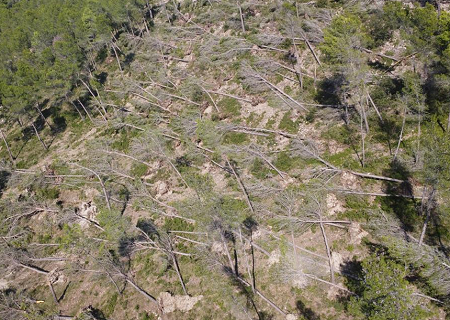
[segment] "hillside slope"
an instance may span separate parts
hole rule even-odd
[[[1,104],[0,239],[0,319],[445,319],[450,304],[449,217],[450,148],[449,75],[450,14],[438,3],[345,1],[124,1],[120,5],[111,0],[69,2],[3,1],[0,7]]]

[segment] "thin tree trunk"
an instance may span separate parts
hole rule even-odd
[[[303,110],[306,111],[308,111],[302,104],[294,99],[289,95],[284,92],[284,91],[280,89],[274,84],[269,81],[260,75],[256,73],[256,76],[270,87],[271,87],[275,90],[298,106]]]
[[[421,159],[420,158],[420,149],[421,143],[420,145],[421,135],[421,131],[422,113],[422,106],[420,106],[419,109],[419,114],[418,129],[417,146],[416,156],[415,160],[418,164]],[[450,114],[449,112],[449,116],[450,118]]]
[[[4,134],[3,130],[0,129],[0,133],[7,149],[7,151],[9,155],[11,161],[14,165],[14,158],[11,151],[8,143]]]
[[[107,274],[109,278],[114,285],[119,295],[122,295],[122,293],[116,282],[113,278],[110,273],[106,271]]]
[[[22,262],[13,262],[17,265],[23,268],[28,269],[37,273],[44,274],[44,275],[48,275],[50,272],[36,267],[21,263]]]
[[[288,315],[282,310],[274,303],[269,299],[263,295],[260,291],[256,289],[256,294],[260,297],[272,307],[278,312],[284,316]],[[238,280],[247,286],[251,286],[249,283],[242,278],[241,277],[237,277]]]
[[[252,290],[255,294],[255,283],[253,279],[252,272],[254,275],[254,267],[253,269],[253,273],[252,270],[250,268],[250,263],[249,265],[248,257],[245,251],[245,245],[243,240],[241,228],[239,228],[239,238],[241,243],[242,249],[244,253],[244,260],[245,258],[247,272],[250,279],[250,281],[252,285]],[[252,256],[253,254],[253,249],[252,251]]]
[[[221,240],[223,245],[226,252],[227,257],[230,265],[230,267],[233,273],[235,273],[235,270],[234,265],[232,261],[231,256],[229,253],[229,250],[224,237],[221,231]]]
[[[298,49],[293,38],[291,40],[294,48],[294,52],[296,60],[296,65],[295,63],[294,68],[296,71],[297,76],[300,84],[300,88],[303,89],[303,78],[301,70],[301,64],[299,68],[297,68],[297,65],[300,64],[300,55],[298,51]]]
[[[48,150],[48,148],[44,141],[41,138],[36,127],[35,126],[33,122],[31,124],[33,128],[38,139],[41,143],[45,149],[46,150]]]
[[[90,87],[81,79],[80,80],[82,83],[88,90],[93,98],[99,103],[103,110],[105,114],[104,116],[102,113],[102,117],[106,118],[107,112],[105,108],[104,108],[102,103],[101,102],[95,95],[92,91]],[[97,93],[98,95],[98,90]]]
[[[240,6],[239,0],[237,3],[239,11],[239,13],[241,24],[241,28],[243,32],[247,31],[245,29],[244,19],[241,4]]]
[[[116,59],[119,69],[122,72],[123,71],[121,66],[119,57],[116,50],[115,45],[113,42],[111,46],[115,55]]]
[[[94,122],[91,116],[88,111],[85,107],[83,103],[78,99],[77,100],[79,104],[80,102],[80,104],[87,115],[92,123],[94,123]]]
[[[405,108],[403,117],[402,126],[398,141],[397,146],[395,151],[393,160],[395,161],[397,157],[401,142],[402,142],[404,129],[406,120],[406,108]]]
[[[177,259],[175,254],[173,254],[173,247],[172,242],[169,235],[170,252],[171,251],[170,253],[169,253],[171,257],[176,271],[181,284],[185,295],[188,295],[188,292],[185,285]]]
[[[51,282],[49,281],[48,280],[48,285],[52,294],[52,296],[56,304],[60,304],[59,303],[58,299],[54,290],[54,288]]]
[[[96,176],[100,183],[104,194],[109,211],[111,211],[111,207],[109,197],[102,179],[99,175],[98,173],[91,169],[83,166],[79,164],[75,163],[73,163],[74,165],[86,170],[92,173]]]
[[[284,174],[276,167],[272,164],[270,160],[261,153],[262,152],[250,150],[250,152],[258,156],[266,162],[269,166],[270,167],[277,172],[280,177],[284,180],[285,180]]]
[[[323,226],[322,218],[321,214],[318,214],[320,221],[320,226],[324,240],[325,245],[329,263],[331,277],[331,281],[334,285],[335,282],[334,269],[334,264],[332,258],[331,251],[329,246],[327,237],[325,231],[324,224]]]
[[[128,277],[125,277],[125,280],[136,290],[148,299],[158,306],[158,308],[160,307],[157,300],[151,295],[143,289],[140,287],[132,280]]]
[[[304,38],[305,42],[307,45],[309,49],[312,53],[314,57],[314,58],[319,65],[320,67],[321,65],[321,63],[319,59],[311,45],[308,39],[307,40],[305,36]]]
[[[380,120],[383,122],[383,119],[377,107],[373,101],[373,100],[370,95],[371,94],[367,94],[367,97],[369,101],[374,108]]]
[[[419,248],[423,243],[427,228],[433,209],[434,204],[433,204],[436,191],[435,187],[433,187],[430,194],[427,199],[426,208],[426,213],[427,213],[422,229],[420,237],[418,243]],[[424,198],[425,195],[422,198],[422,203]]]
[[[250,199],[247,191],[241,180],[236,172],[234,168],[227,157],[225,155],[225,158],[229,167],[230,167],[241,189],[244,194],[249,208],[252,213],[254,213],[254,209]]]
[[[447,128],[447,132],[449,132],[450,128],[450,111],[449,109],[448,119]]]
[[[217,105],[212,97],[208,91],[202,86],[200,86],[205,93],[206,93],[213,104],[216,110],[216,111],[220,113],[220,111]]]
[[[207,92],[211,93],[221,95],[233,98],[237,100],[243,101],[245,102],[252,103],[252,101],[248,99],[244,98],[229,94],[217,91],[211,91],[211,90]]]
[[[362,157],[361,164],[363,168],[365,165],[365,134],[363,128],[363,116],[362,111],[361,109],[360,116],[360,132],[361,136],[362,152]]]
[[[76,105],[73,101],[70,101],[70,102],[74,108],[75,108],[77,112],[80,116],[83,121],[85,118],[84,116],[80,111]]]
[[[53,129],[52,127],[43,114],[38,105],[35,106],[35,107],[37,110],[39,114],[47,125],[51,128],[49,129]]]

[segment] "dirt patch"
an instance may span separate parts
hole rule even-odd
[[[364,231],[361,227],[359,223],[355,222],[352,222],[348,230],[350,237],[350,243],[353,244],[360,244],[362,239],[368,235],[368,232]]]
[[[158,299],[164,313],[169,313],[173,312],[177,310],[182,312],[186,312],[192,309],[197,302],[203,299],[202,295],[191,297],[187,295],[176,295],[172,296],[169,292],[163,292],[159,295]]]
[[[358,189],[359,185],[358,184],[357,177],[354,175],[348,172],[343,172],[340,179],[343,186],[348,189],[354,189],[352,190]]]
[[[7,280],[3,279],[0,279],[0,290],[5,290],[9,288],[9,284]]]
[[[80,219],[79,221],[79,225],[84,229],[88,228],[90,225],[89,219],[91,221],[97,222],[96,220],[97,212],[98,214],[97,208],[95,205],[90,202],[83,202],[80,207],[79,210],[79,215],[87,219]]]
[[[328,213],[329,215],[333,215],[339,212],[343,212],[345,209],[343,203],[337,199],[336,195],[329,193],[331,194],[327,194],[326,203],[327,203]]]

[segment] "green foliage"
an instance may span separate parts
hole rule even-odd
[[[262,160],[258,158],[256,158],[253,162],[250,171],[253,175],[259,179],[264,179],[270,176],[271,174],[274,170],[270,170],[267,166],[267,164]]]
[[[349,219],[353,221],[366,221],[370,218],[369,213],[370,206],[366,198],[362,196],[354,195],[349,195],[345,197],[345,207],[346,211],[338,215]]]
[[[447,189],[450,185],[450,144],[449,133],[444,131],[437,123],[437,119],[434,120],[430,128],[426,132],[424,139],[426,142],[426,150],[425,154],[424,171],[427,182],[432,185],[435,185],[443,189]]]
[[[329,62],[334,63],[346,63],[351,59],[354,46],[356,45],[367,46],[368,39],[365,28],[360,18],[356,15],[352,13],[344,12],[333,19],[331,25],[324,32],[324,40],[321,46],[321,50],[326,56]]]
[[[285,130],[289,132],[290,133],[296,134],[298,131],[299,124],[298,120],[296,121],[291,120],[291,111],[289,111],[285,113],[279,124],[278,128],[281,130]]]
[[[128,217],[123,217],[118,211],[110,210],[102,208],[96,217],[99,224],[104,228],[104,232],[107,239],[117,241],[124,236],[129,228],[130,222]]]
[[[355,315],[365,319],[374,320],[384,320],[388,319],[395,320],[409,319],[414,320],[426,319],[428,316],[427,312],[413,299],[412,295],[413,291],[405,278],[406,274],[404,266],[386,258],[383,256],[371,255],[362,262],[362,281],[350,285],[350,289],[357,293],[358,297],[352,297],[349,306],[349,311]]]
[[[382,45],[386,41],[390,40],[392,36],[394,30],[396,30],[403,26],[405,26],[407,21],[407,12],[402,3],[395,1],[389,1],[384,5],[382,9],[375,12],[373,14],[369,19],[369,23],[368,23],[370,34],[371,35],[375,45]]]
[[[106,301],[104,306],[102,309],[104,312],[106,317],[112,315],[116,306],[118,297],[118,293],[116,292],[114,292],[112,296]]]
[[[224,137],[223,142],[226,144],[235,144],[240,145],[238,144],[243,144],[249,140],[248,136],[246,133],[236,132],[228,132]]]
[[[146,164],[134,162],[131,169],[131,175],[138,178],[144,176],[147,172],[148,168]]]
[[[221,111],[225,117],[230,118],[236,117],[240,116],[240,112],[241,106],[239,102],[234,98],[228,97],[224,98],[218,102],[218,106]]]
[[[163,225],[164,230],[168,231],[172,230],[185,231],[193,231],[194,227],[192,223],[190,223],[183,219],[178,218],[174,217],[176,218],[165,218],[164,221],[164,227]]]
[[[39,198],[53,200],[58,198],[59,196],[60,191],[56,188],[47,187],[43,188],[40,188],[36,190],[36,194]]]
[[[141,7],[138,1],[129,0],[118,3],[108,0],[91,1],[85,0],[67,1],[51,0],[43,2],[38,0],[25,1],[15,1],[0,8],[0,80],[0,99],[9,112],[13,114],[22,113],[33,108],[36,103],[41,103],[46,99],[50,99],[54,102],[64,97],[74,86],[81,68],[90,56],[94,56],[111,40],[111,32],[125,24],[129,24],[129,18],[136,14]]]
[[[278,153],[276,160],[274,162],[275,168],[276,166],[279,170],[288,172],[289,171],[300,165],[300,159],[291,157],[288,152],[283,151],[283,152]]]
[[[196,134],[198,138],[202,140],[207,147],[215,147],[219,142],[221,138],[220,134],[218,132],[217,128],[217,124],[213,121],[205,119],[206,120],[198,120],[197,123]]]

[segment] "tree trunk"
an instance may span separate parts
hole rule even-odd
[[[334,285],[335,282],[334,269],[334,264],[332,258],[331,251],[329,246],[327,237],[325,231],[324,226],[322,221],[322,217],[319,213],[318,215],[320,220],[320,227],[322,232],[322,236],[323,236],[329,263],[331,277],[331,281]]]
[[[125,280],[136,290],[144,296],[149,300],[156,304],[159,307],[158,301],[151,295],[143,289],[138,286],[133,280],[128,277],[126,277]]]
[[[2,130],[0,128],[0,133],[7,149],[7,151],[9,155],[11,161],[14,165],[14,158],[11,151],[8,143],[4,134]]]
[[[241,24],[242,31],[244,32],[246,31],[245,28],[244,19],[241,5],[240,4],[238,0],[238,5],[239,13]]]
[[[394,156],[393,160],[395,161],[397,157],[401,142],[402,142],[404,129],[406,120],[406,109],[405,107],[403,118],[401,131],[399,137],[398,142]]]
[[[227,164],[229,165],[241,189],[244,194],[249,208],[252,213],[254,213],[254,210],[253,205],[250,199],[246,189],[241,180],[236,172],[234,168],[227,157],[226,158]]]
[[[80,104],[87,115],[92,123],[94,122],[91,116],[87,110],[82,102],[78,99],[77,100],[79,104],[80,102]]]
[[[448,117],[447,132],[449,132],[450,128],[450,109],[449,112]]]
[[[116,50],[115,45],[113,42],[111,46],[115,55],[116,59],[119,69],[122,72],[123,71],[121,66],[119,57]]]
[[[52,296],[54,300],[55,303],[58,304],[59,304],[59,303],[58,299],[54,290],[54,288],[51,282],[49,281],[48,280],[48,285],[52,294]]]
[[[41,143],[45,149],[46,150],[48,150],[48,148],[44,141],[41,138],[36,127],[35,127],[34,123],[31,123],[32,126],[38,139]]]
[[[176,256],[173,252],[173,247],[172,242],[169,235],[170,252],[169,255],[171,256],[173,263],[174,266],[183,289],[185,295],[188,295],[188,292],[185,285],[178,262]]]
[[[53,129],[52,127],[43,114],[38,105],[35,106],[35,107],[37,110],[39,114],[47,125],[51,128],[49,129]]]
[[[297,69],[297,65],[300,64],[300,55],[298,51],[298,49],[293,38],[291,40],[294,48],[294,52],[296,60],[296,65],[295,63],[294,68],[296,72],[300,86],[301,89],[303,89],[303,78],[301,70],[301,65]]]
[[[76,105],[73,101],[70,101],[70,102],[74,108],[75,108],[77,112],[80,116],[83,121],[85,118]]]
[[[434,209],[434,199],[436,191],[435,187],[433,187],[431,192],[427,200],[426,207],[426,216],[422,229],[420,237],[418,243],[419,248],[423,243],[427,228],[432,212]],[[423,202],[425,194],[422,198]]]
[[[76,163],[73,163],[74,165],[86,170],[92,173],[96,176],[100,183],[104,194],[109,211],[111,211],[111,207],[109,197],[102,179],[94,170],[87,168]]]
[[[233,273],[235,273],[234,265],[232,261],[231,256],[229,253],[229,250],[224,237],[221,231],[221,237],[222,243],[226,252],[227,257],[230,265],[230,267]]]

